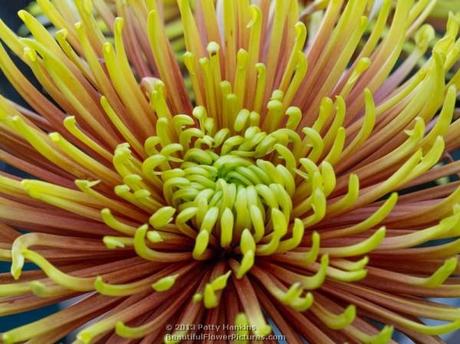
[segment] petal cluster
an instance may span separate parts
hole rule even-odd
[[[343,1],[249,0],[154,1],[90,0],[61,1],[36,0],[40,10],[57,30],[54,35],[26,10],[18,13],[31,35],[20,38],[0,21],[0,68],[29,106],[25,108],[0,95],[0,160],[23,172],[21,176],[0,172],[0,259],[11,263],[11,272],[0,274],[0,316],[15,314],[72,299],[71,305],[53,315],[0,334],[2,343],[53,343],[78,329],[74,343],[248,342],[279,340],[272,329],[277,328],[289,343],[335,343],[340,342],[391,343],[394,328],[419,343],[438,343],[439,335],[460,329],[460,310],[439,301],[444,298],[460,297],[458,257],[460,250],[460,189],[458,180],[460,165],[449,154],[460,146],[460,122],[456,105],[460,80],[460,14],[450,13],[441,39],[425,21],[437,2],[426,0]],[[15,54],[31,71],[35,80],[28,79],[11,57]],[[424,318],[442,321],[439,325],[426,325]],[[25,269],[27,261],[38,269]]]

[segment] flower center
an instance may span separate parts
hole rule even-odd
[[[247,253],[253,257],[256,252],[256,243],[267,241],[266,235],[270,233],[279,239],[287,233],[292,211],[292,198],[294,191],[294,178],[275,149],[282,150],[279,140],[279,134],[267,133],[256,126],[233,128],[233,136],[229,128],[216,131],[203,125],[200,130],[193,130],[196,136],[186,143],[183,131],[179,138],[183,145],[174,147],[181,151],[180,155],[168,157],[168,162],[174,164],[173,168],[160,173],[162,181],[164,198],[169,205],[178,211],[175,222],[182,231],[196,239],[193,255],[194,259],[203,259],[208,255],[220,255],[224,252]],[[265,250],[259,250],[259,254],[271,254],[273,250],[266,246]],[[194,114],[201,118],[203,109],[199,108]],[[245,111],[242,115],[250,113]]]
[[[221,145],[215,136],[203,147],[194,147],[187,150],[179,167],[162,174],[164,193],[167,202],[182,213],[191,216],[192,227],[208,233],[223,248],[238,246],[243,231],[248,230],[252,233],[255,242],[259,242],[267,232],[273,229],[272,216],[283,217],[283,227],[286,227],[291,215],[294,178],[282,164],[277,166],[268,158],[273,158],[274,154],[268,142],[272,142],[272,137],[252,126],[245,131],[244,136],[236,135],[228,137]],[[200,256],[201,252],[198,248],[194,253],[195,259]],[[282,228],[281,231],[287,231],[287,228]]]
[[[280,254],[294,249],[300,245],[304,237],[304,228],[320,221],[325,212],[327,195],[334,189],[335,177],[332,166],[328,161],[333,155],[323,157],[323,143],[316,139],[315,132],[312,128],[303,128],[304,138],[296,132],[301,118],[300,109],[293,107],[285,109],[279,98],[278,92],[274,92],[263,118],[257,112],[244,109],[228,114],[221,118],[208,116],[205,107],[197,106],[191,115],[180,114],[174,116],[166,112],[160,116],[156,123],[157,136],[149,137],[144,144],[146,154],[140,166],[136,166],[129,144],[122,144],[115,150],[114,165],[125,183],[114,190],[119,196],[152,213],[148,224],[137,229],[134,241],[134,247],[139,255],[148,259],[171,261],[184,258],[184,252],[174,254],[155,250],[155,244],[167,240],[180,240],[174,235],[187,236],[192,249],[191,256],[196,260],[205,260],[225,256],[241,278],[253,265],[256,257]],[[324,161],[319,165],[315,164],[322,156]]]

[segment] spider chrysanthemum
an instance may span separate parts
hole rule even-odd
[[[450,14],[444,36],[438,40],[432,27],[424,23],[437,1],[425,0],[321,0],[313,2],[290,0],[229,0],[171,1],[139,0],[37,0],[42,12],[56,28],[47,31],[34,16],[22,10],[18,13],[31,35],[20,39],[0,21],[0,68],[30,108],[0,97],[0,160],[24,172],[27,178],[0,172],[0,259],[11,262],[11,273],[0,274],[0,316],[15,314],[68,300],[67,306],[55,314],[0,334],[3,343],[52,343],[78,329],[74,343],[216,343],[276,342],[274,328],[290,343],[389,343],[396,329],[419,343],[440,343],[438,336],[460,328],[460,309],[446,305],[441,299],[460,297],[460,270],[457,265],[460,241],[460,182],[451,177],[460,173],[460,162],[453,161],[449,153],[460,146],[460,121],[455,107],[460,78],[456,65],[460,58],[459,15]],[[14,54],[31,69],[36,81],[29,80],[9,57]],[[26,261],[34,264],[36,269],[23,269]],[[426,325],[426,318],[442,322]]]

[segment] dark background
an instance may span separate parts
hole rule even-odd
[[[0,0],[0,17],[13,31],[17,32],[22,23],[16,14],[18,10],[23,8],[27,6],[30,2],[30,0],[18,0],[14,1],[8,0]],[[17,98],[16,92],[9,86],[7,81],[4,75],[0,72],[0,93],[8,98]]]

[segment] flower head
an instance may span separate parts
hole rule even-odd
[[[453,67],[460,57],[459,15],[450,15],[445,35],[436,41],[434,30],[423,22],[433,8],[433,1],[383,1],[333,0],[302,3],[294,0],[256,1],[218,0],[164,2],[136,0],[128,1],[78,0],[72,2],[37,0],[39,7],[57,29],[54,38],[30,13],[18,12],[32,36],[21,39],[0,22],[0,39],[31,69],[41,88],[29,81],[12,61],[4,47],[0,45],[0,67],[31,109],[0,97],[0,159],[31,176],[24,179],[2,172],[0,178],[0,258],[11,262],[11,274],[0,275],[0,315],[15,314],[65,300],[78,300],[58,313],[1,334],[3,342],[54,342],[79,327],[76,343],[114,342],[121,337],[131,341],[176,343],[188,339],[249,342],[273,333],[271,323],[292,343],[390,342],[394,327],[418,342],[431,342],[434,337],[460,328],[459,310],[427,298],[460,297],[458,274],[460,187],[447,177],[460,173],[460,165],[448,153],[459,146],[460,121],[454,119],[460,72]],[[444,321],[441,325],[426,325],[421,320],[427,318]],[[39,270],[23,271],[26,261],[36,264]],[[176,57],[184,43],[186,52]]]

